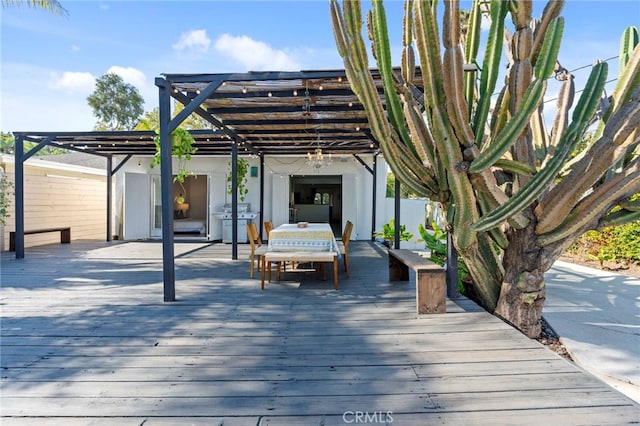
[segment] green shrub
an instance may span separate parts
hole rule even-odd
[[[432,224],[433,233],[426,230],[422,224],[418,224],[418,229],[421,236],[421,240],[425,242],[425,247],[431,251],[430,260],[437,264],[442,266],[446,263],[447,257],[447,233],[439,227],[435,221]],[[463,279],[470,279],[470,274],[468,269],[460,256],[458,258],[458,288],[461,293],[465,294],[465,288],[463,284]]]
[[[572,253],[590,259],[600,261],[601,267],[604,261],[612,261],[618,263],[630,263],[640,264],[640,222],[635,222],[613,227],[609,227],[605,228],[600,231],[589,231],[582,235],[578,241],[568,250]]]

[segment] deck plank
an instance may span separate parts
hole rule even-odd
[[[250,425],[345,424],[345,413],[365,412],[392,415],[396,424],[532,424],[540,421],[562,424],[624,424],[640,420],[640,406],[589,374],[465,299],[447,302],[447,314],[415,316],[415,283],[387,282],[385,252],[373,244],[354,242],[351,246],[351,279],[341,276],[340,290],[308,273],[287,274],[284,282],[270,284],[261,292],[258,280],[248,278],[248,249],[241,247],[238,261],[230,261],[229,246],[181,243],[176,252],[177,302],[162,303],[162,264],[157,257],[158,243],[142,242],[110,244],[91,242],[38,248],[19,261],[3,255],[0,302],[2,307],[0,364],[1,370],[0,421],[4,424],[138,424],[153,425],[198,424]]]

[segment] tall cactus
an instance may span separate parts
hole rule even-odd
[[[621,42],[620,75],[610,103],[600,115],[608,64],[596,63],[574,107],[574,79],[557,61],[565,21],[560,15],[564,1],[549,1],[539,20],[532,19],[532,1],[474,0],[468,18],[465,36],[461,38],[461,14],[457,0],[444,1],[444,14],[438,15],[436,0],[405,0],[402,59],[400,72],[393,68],[383,1],[374,0],[365,22],[384,90],[384,100],[380,99],[369,64],[363,36],[361,9],[359,0],[329,0],[335,38],[352,89],[366,109],[373,136],[380,144],[383,154],[396,176],[414,191],[441,203],[448,216],[448,228],[486,306],[531,337],[538,337],[545,294],[544,273],[583,232],[606,225],[626,223],[640,218],[640,206],[630,198],[640,190],[640,47],[636,28],[626,29]],[[547,81],[553,76],[562,81],[553,128],[549,132],[542,117]],[[478,59],[481,15],[491,18],[483,59]],[[502,91],[496,88],[504,49],[508,60],[508,71]],[[595,118],[600,120],[590,144],[575,153]],[[478,64],[478,69],[465,73],[465,64]],[[509,17],[514,31],[507,30]],[[442,16],[442,30],[438,25],[438,16]],[[494,103],[493,93],[501,93]],[[419,68],[421,81],[415,80]]]

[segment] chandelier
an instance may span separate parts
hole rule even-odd
[[[323,167],[331,165],[333,160],[331,154],[325,155],[321,149],[320,140],[320,135],[318,132],[316,143],[317,146],[313,152],[307,152],[306,164],[317,170]],[[303,115],[305,118],[305,133],[308,126],[308,117],[310,116],[311,100],[308,89],[308,83],[305,89],[305,95],[303,109]]]
[[[306,164],[310,166],[315,169],[318,169],[322,167],[331,165],[333,161],[332,156],[329,152],[328,156],[325,156],[320,146],[320,136],[318,135],[317,143],[317,147],[313,153],[309,152],[307,153]]]

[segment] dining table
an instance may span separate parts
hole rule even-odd
[[[328,223],[305,223],[283,224],[269,231],[267,250],[262,259],[262,289],[264,289],[265,269],[268,269],[269,283],[271,279],[271,262],[317,262],[322,263],[329,262],[333,263],[334,277],[334,288],[338,290],[338,275],[337,260],[342,257],[332,229]],[[280,273],[279,266],[276,274],[278,280]]]

